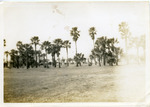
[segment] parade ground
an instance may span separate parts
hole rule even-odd
[[[101,66],[96,65],[92,66],[84,65],[77,67],[74,65],[70,65],[69,67],[63,66],[60,68],[56,68],[52,67],[48,68],[38,67],[40,68],[31,68],[27,70],[26,68],[20,68],[18,69],[14,68],[10,69],[6,68],[4,70],[4,102],[15,102],[20,103],[25,102],[23,103],[29,102],[29,103],[33,102],[42,103],[48,102],[52,103],[67,102],[140,102],[144,101],[145,89],[145,67],[143,64],[135,65],[130,65],[107,66]]]

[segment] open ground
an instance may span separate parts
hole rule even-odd
[[[42,68],[44,67],[27,69],[23,68],[18,69],[14,68],[10,69],[4,67],[4,102],[36,102],[40,103],[49,102],[136,102],[140,102],[144,101],[145,89],[145,67],[143,64],[137,65],[131,65],[109,66],[104,66],[100,67],[95,65],[93,66],[82,65],[81,67],[75,67],[75,65],[70,65],[69,67],[55,68],[52,67],[48,68]]]

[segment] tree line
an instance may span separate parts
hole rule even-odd
[[[27,69],[31,67],[36,67],[36,68],[41,65],[40,64],[44,65],[45,68],[49,68],[49,65],[56,67],[58,62],[58,66],[61,67],[61,61],[59,57],[61,48],[65,48],[66,50],[66,57],[67,55],[66,61],[66,65],[69,66],[69,62],[71,61],[75,61],[77,66],[81,65],[82,62],[86,62],[86,58],[85,58],[83,53],[78,53],[77,48],[77,43],[78,39],[80,36],[80,32],[78,29],[78,27],[73,27],[70,31],[70,35],[75,43],[75,52],[74,58],[68,58],[68,49],[71,48],[71,42],[68,40],[63,40],[60,38],[55,39],[53,42],[48,41],[44,41],[44,42],[40,44],[40,41],[38,36],[35,36],[31,38],[31,43],[27,44],[28,43],[25,44],[20,41],[19,40],[16,44],[17,50],[13,49],[10,52],[6,51],[5,50],[6,58],[6,67],[8,64],[8,53],[11,57],[11,62],[13,67],[18,68],[25,66],[26,66]],[[93,59],[95,63],[95,64],[99,63],[99,66],[101,66],[103,61],[103,65],[107,65],[105,64],[107,63],[112,66],[115,64],[118,65],[119,57],[119,56],[123,55],[123,49],[120,48],[115,45],[119,43],[119,41],[115,38],[108,38],[105,36],[100,37],[95,40],[95,35],[97,35],[97,32],[95,27],[91,27],[89,30],[89,34],[93,42],[93,49],[91,50],[91,54],[89,55],[88,64],[90,67],[92,64]],[[125,54],[127,54],[127,40],[130,40],[130,46],[136,46],[138,49],[141,45],[141,47],[145,47],[144,44],[144,36],[142,36],[143,43],[142,41],[140,45],[137,43],[142,39],[135,38],[129,39],[129,29],[127,23],[123,22],[120,24],[119,25],[119,30],[124,40],[125,38],[125,43],[126,49]],[[52,58],[52,62],[49,62],[48,59],[48,54],[50,54]],[[4,38],[4,48],[6,45],[6,41]],[[39,45],[40,46],[40,50],[37,50],[37,46]],[[46,51],[43,53],[40,51],[42,50]],[[37,59],[41,59],[42,57],[42,60],[37,61]],[[62,59],[63,63],[65,59]],[[135,41],[135,39],[139,39]],[[56,59],[57,56],[57,61]]]

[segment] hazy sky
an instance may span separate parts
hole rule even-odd
[[[80,36],[77,42],[78,52],[84,53],[86,57],[88,57],[93,46],[92,40],[88,33],[89,28],[93,26],[96,27],[97,33],[96,38],[103,36],[114,37],[120,39],[120,34],[118,30],[118,25],[123,21],[127,22],[129,26],[131,32],[133,36],[139,36],[144,34],[148,35],[149,25],[148,27],[149,21],[149,11],[148,6],[149,6],[148,2],[56,2],[38,3],[4,3],[3,7],[3,11],[4,37],[7,42],[7,46],[4,50],[9,50],[16,47],[17,41],[21,41],[24,43],[30,43],[31,37],[35,36],[39,36],[41,43],[46,40],[52,41],[57,38],[62,38],[62,40],[70,40],[72,44],[71,45],[71,49],[69,49],[69,57],[73,57],[75,53],[75,44],[70,35],[70,31],[72,27],[77,27],[81,31]],[[61,57],[66,57],[65,49],[62,48]],[[124,41],[120,41],[120,45],[124,46]]]

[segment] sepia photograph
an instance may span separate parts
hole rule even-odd
[[[38,2],[21,2],[3,2],[1,10],[3,33],[2,32],[3,40],[3,99],[3,103],[80,103],[82,102],[87,103],[127,103],[144,103],[146,100],[146,78],[147,55],[148,53],[147,46],[150,34],[149,31],[149,1],[60,1]]]

